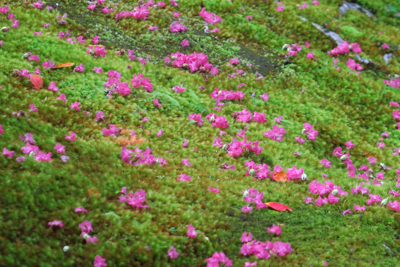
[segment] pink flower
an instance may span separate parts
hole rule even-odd
[[[272,139],[270,140],[278,141],[282,142],[282,140],[286,132],[286,130],[282,127],[276,126],[278,125],[273,125],[271,130],[265,132],[264,135],[266,137]]]
[[[308,204],[312,203],[313,199],[314,198],[308,197],[307,196],[304,200],[305,203]]]
[[[191,177],[188,175],[184,174],[180,174],[178,178],[177,177],[177,181],[191,181]]]
[[[91,243],[95,244],[99,242],[98,238],[96,236],[92,237],[89,236],[86,240],[86,243]]]
[[[388,46],[385,42],[382,46],[383,49],[389,49],[390,48],[389,45]]]
[[[389,136],[388,132],[385,132],[381,134],[383,137],[389,138]]]
[[[318,205],[316,206],[322,206],[320,205],[326,204],[328,203],[328,199],[326,198],[321,198],[321,196],[314,202]]]
[[[58,89],[55,83],[56,82],[51,82],[48,88],[50,90],[55,92],[59,90]]]
[[[394,110],[392,114],[393,118],[397,120],[400,120],[400,112],[398,110]]]
[[[238,58],[236,56],[235,58],[229,59],[229,62],[234,65],[237,65],[239,62]]]
[[[369,164],[374,165],[376,164],[376,159],[373,157],[369,157],[368,160],[369,160]]]
[[[97,45],[99,40],[99,36],[94,36],[93,41],[92,39],[93,44]]]
[[[104,122],[105,121],[104,118],[104,113],[102,111],[98,111],[97,113],[96,111],[96,121],[99,121],[101,118]]]
[[[87,210],[84,208],[80,206],[79,206],[75,208],[74,212],[77,213],[87,213]]]
[[[29,104],[30,110],[30,112],[38,112],[38,109],[33,107],[37,106],[35,104],[31,104],[30,106]]]
[[[361,205],[357,205],[353,204],[354,210],[355,211],[365,211],[365,205],[361,207],[359,206]]]
[[[253,208],[254,207],[248,206],[243,206],[241,209],[242,213],[251,213]]]
[[[351,69],[361,71],[363,69],[360,64],[355,63],[355,60],[354,60],[350,58],[349,58],[347,62],[346,63],[347,66]]]
[[[201,114],[197,114],[193,113],[194,114],[189,114],[189,115],[188,119],[192,122],[197,122],[199,126],[202,126],[204,121],[204,120],[201,119]]]
[[[385,143],[381,142],[378,142],[377,145],[379,148],[383,150],[385,147]]]
[[[168,256],[172,259],[174,259],[178,257],[179,255],[179,254],[173,246],[170,246],[170,250],[168,252]]]
[[[159,99],[154,99],[153,101],[154,105],[158,108],[161,108],[163,106],[159,103]]]
[[[252,241],[252,235],[251,233],[247,234],[247,232],[244,232],[241,237],[241,242],[243,243],[247,243]]]
[[[29,62],[30,61],[35,60],[33,61],[39,62],[39,56],[37,55],[32,55],[28,57]]]
[[[182,147],[187,147],[189,144],[185,139],[182,145]]]
[[[331,162],[326,159],[324,159],[319,162],[324,165],[326,168],[330,168],[331,166]]]
[[[187,27],[182,24],[178,23],[180,22],[174,21],[170,26],[170,32],[174,33],[182,31],[187,31]]]
[[[97,267],[105,267],[107,266],[106,259],[101,257],[102,256],[96,255],[94,262],[94,265],[92,266]]]
[[[24,157],[17,157],[16,160],[18,162],[22,162],[26,160],[26,158]]]
[[[212,124],[213,127],[220,128],[225,128],[229,127],[229,123],[228,122],[224,116],[217,116],[215,119],[215,120]]]
[[[280,123],[283,118],[282,116],[279,116],[273,119],[278,123]]]
[[[62,100],[64,104],[65,102],[66,104],[66,98],[65,94],[60,94],[60,96],[55,100]]]
[[[254,112],[253,120],[257,122],[264,123],[267,121],[265,113],[262,113]]]
[[[80,111],[79,102],[75,102],[69,106],[72,110],[72,108],[78,111]]]
[[[382,180],[384,179],[384,173],[380,172],[378,174],[377,172],[376,178]]]
[[[305,140],[299,137],[295,137],[295,139],[294,137],[295,141],[300,142],[298,143],[302,144],[306,141]]]
[[[317,5],[319,5],[319,4],[318,0],[314,0],[310,3],[312,4]]]
[[[189,159],[183,159],[182,162],[182,164],[186,166],[190,166],[191,168],[192,164],[192,163],[189,162]]]
[[[200,16],[204,18],[205,22],[212,24],[216,24],[222,21],[222,18],[218,16],[212,12],[211,13],[206,11],[205,8],[202,8],[202,9],[199,13]]]
[[[316,59],[314,57],[314,53],[312,52],[308,52],[306,57],[310,59]]]
[[[336,197],[331,193],[328,195],[328,200],[330,204],[334,204],[339,202],[340,198]]]
[[[65,139],[68,140],[72,141],[70,142],[75,142],[76,140],[75,141],[76,136],[75,133],[71,132],[70,131],[70,136],[66,135],[65,134]]]
[[[392,202],[393,201],[389,201],[387,205],[389,207],[393,210],[397,212],[400,212],[400,203],[396,201]]]
[[[180,93],[185,91],[186,89],[183,87],[179,86],[175,86],[171,89],[177,93]]]
[[[275,9],[279,12],[283,11],[285,8],[286,7],[282,5],[282,7],[278,1],[277,3],[277,9]]]
[[[65,146],[60,145],[62,144],[57,143],[54,148],[57,152],[57,153],[61,154],[65,154]]]
[[[348,150],[352,149],[355,145],[350,141],[349,141],[345,143],[345,145]]]
[[[5,156],[9,157],[7,158],[12,158],[15,152],[13,151],[6,150],[8,149],[4,147],[3,150],[2,154]]]
[[[288,181],[296,179],[301,179],[302,174],[304,173],[303,168],[297,169],[297,168],[295,165],[293,168],[289,168],[287,169],[287,173]]]
[[[48,225],[50,225],[50,228],[54,226],[58,226],[59,228],[63,228],[63,226],[64,226],[62,221],[61,221],[55,220],[57,221],[49,222]]]
[[[157,25],[155,26],[149,26],[149,30],[152,31],[157,31],[159,29]]]
[[[156,135],[159,137],[163,135],[163,129],[160,129],[158,133]]]
[[[352,215],[353,213],[349,208],[348,210],[344,210],[342,213],[342,215],[348,214]]]
[[[210,186],[209,187],[208,186],[209,190],[213,192],[218,194],[220,191],[220,189],[218,188],[214,188]]]
[[[103,73],[102,68],[103,67],[93,67],[95,68],[91,70],[94,71],[96,73],[101,73],[99,74]]]
[[[280,235],[282,231],[280,227],[273,224],[273,225],[272,227],[267,229],[268,232],[270,233],[274,233],[278,235],[278,236]]]
[[[4,131],[1,124],[0,125],[0,134],[1,136],[4,132]]]
[[[189,46],[190,45],[187,39],[185,39],[181,42],[181,46],[184,47]]]
[[[95,9],[96,5],[96,3],[88,5],[88,9],[92,11]]]
[[[153,91],[153,85],[148,77],[144,77],[142,72],[137,75],[133,75],[133,80],[132,78],[131,83],[134,88],[139,88],[137,87],[143,86],[143,87],[146,91],[151,92]]]
[[[368,206],[369,206],[374,203],[380,202],[382,201],[382,197],[378,194],[377,195],[369,194],[370,199],[366,202]]]
[[[197,233],[194,231],[196,230],[191,224],[189,225],[188,226],[187,236],[190,238],[195,238],[197,237]]]
[[[80,63],[79,66],[75,67],[73,71],[74,72],[81,72],[82,73],[85,69],[82,63]]]

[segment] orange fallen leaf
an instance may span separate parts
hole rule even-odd
[[[133,135],[129,137],[125,137],[121,136],[114,139],[114,141],[118,143],[122,146],[133,145],[137,145],[142,143],[146,141],[146,140],[147,139],[138,137],[135,135]]]
[[[278,211],[282,211],[289,210],[291,213],[292,211],[293,210],[289,207],[285,205],[279,203],[273,202],[266,202],[268,203],[264,203],[268,206],[273,209]]]
[[[65,63],[62,63],[55,65],[52,67],[50,68],[52,69],[56,69],[61,68],[70,67],[75,65],[75,63],[69,62]]]
[[[287,180],[287,174],[284,172],[276,172],[273,177],[274,180],[278,182],[286,182]]]
[[[30,81],[32,82],[35,87],[35,89],[39,90],[43,85],[43,81],[41,77],[38,75],[32,74],[30,77]]]

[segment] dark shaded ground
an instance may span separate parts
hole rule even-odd
[[[281,67],[290,61],[281,56],[273,55],[268,51],[231,40],[216,39],[198,28],[202,28],[202,24],[196,23],[195,27],[188,26],[189,31],[182,33],[172,33],[162,34],[158,32],[150,32],[136,36],[132,36],[126,33],[123,28],[114,19],[111,15],[97,14],[89,11],[82,8],[82,3],[61,3],[58,7],[58,11],[62,14],[67,13],[69,18],[79,25],[75,29],[81,32],[84,37],[88,39],[96,35],[100,36],[100,44],[116,51],[120,49],[129,50],[135,50],[135,54],[144,57],[150,56],[153,62],[163,61],[165,57],[177,52],[185,53],[202,52],[208,56],[210,62],[218,67],[227,63],[230,58],[238,57],[241,62],[240,68],[253,73],[258,72],[263,75],[279,72]],[[191,44],[189,47],[181,47],[180,41],[187,38]],[[51,0],[47,3],[54,8],[56,8],[56,3],[61,1],[53,1]],[[250,63],[253,65],[250,69],[246,63]]]

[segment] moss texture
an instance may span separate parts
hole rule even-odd
[[[398,90],[384,85],[387,74],[400,74],[399,51],[394,48],[400,43],[400,17],[393,16],[400,8],[399,2],[394,0],[377,1],[361,0],[356,2],[375,14],[373,19],[354,9],[339,17],[340,0],[320,0],[320,5],[302,9],[297,8],[302,1],[286,0],[284,12],[276,12],[276,2],[260,0],[179,0],[179,6],[151,10],[147,21],[126,18],[116,21],[115,13],[137,6],[137,1],[121,1],[113,13],[106,15],[99,10],[89,11],[85,1],[60,0],[46,2],[52,6],[59,2],[59,10],[33,9],[30,4],[8,3],[10,10],[20,22],[20,26],[0,35],[5,44],[0,47],[0,123],[5,131],[0,137],[0,148],[16,151],[13,159],[0,154],[0,266],[92,266],[96,254],[106,258],[108,266],[204,266],[215,251],[223,251],[239,267],[258,258],[242,256],[240,236],[244,232],[252,232],[255,239],[289,242],[294,250],[290,255],[258,261],[258,266],[322,266],[326,260],[330,266],[400,266],[400,215],[387,207],[372,204],[365,212],[342,216],[343,210],[353,209],[353,204],[364,205],[368,196],[350,194],[350,187],[356,187],[357,179],[348,177],[346,167],[331,151],[350,140],[356,145],[351,151],[353,163],[358,169],[371,156],[393,169],[386,172],[383,186],[368,185],[371,193],[387,197],[390,187],[395,187],[399,162],[390,148],[398,148],[400,135],[392,115],[391,101],[400,102]],[[247,124],[234,121],[231,113],[245,109],[266,113],[266,124],[252,122],[246,132],[247,140],[258,141],[263,149],[260,155],[245,155],[234,159],[212,144],[221,131],[206,121],[201,128],[189,122],[187,114],[202,113],[202,118],[213,112],[226,117],[230,125],[222,141],[230,142]],[[154,155],[165,158],[169,165],[127,165],[121,159],[121,146],[114,136],[105,138],[101,130],[109,124],[135,131],[145,141],[127,148],[151,148]],[[345,65],[349,55],[339,56],[339,71],[326,53],[337,46],[310,23],[315,22],[337,33],[350,42],[358,42],[363,50],[361,56],[373,61],[357,76]],[[310,181],[279,183],[269,180],[256,180],[247,175],[244,164],[247,160],[290,168],[295,165],[304,168]],[[176,52],[191,53],[195,51],[207,53],[210,62],[220,69],[219,76],[209,76],[206,83],[202,75],[164,65],[164,57]],[[319,207],[305,204],[302,200],[311,195],[307,187],[312,180],[324,181],[320,173],[327,173],[330,180],[349,193],[336,204]],[[155,85],[152,94],[137,88],[128,96],[116,95],[107,99],[104,87],[109,69],[123,73],[120,81],[129,82],[134,74],[143,73]],[[285,203],[293,209],[293,213],[282,213],[268,209],[254,210],[249,214],[242,214],[240,208],[246,204],[241,192],[252,187],[266,194],[263,200]],[[26,155],[26,161],[18,163],[15,158],[22,155],[21,148],[24,144],[17,136],[32,133],[40,150],[54,153],[52,162],[39,162]],[[119,191],[124,185],[129,191],[146,190],[149,209],[135,210],[125,203],[118,203]],[[242,91],[247,95],[240,101],[228,101],[219,113],[213,109],[215,102],[210,96],[214,89]],[[217,26],[220,33],[204,34],[204,20],[198,15],[202,5],[224,19]],[[34,70],[39,67],[44,81],[43,90],[33,90],[29,79],[14,74],[13,69]],[[272,141],[262,135],[275,124],[274,117],[283,116],[286,134],[282,142]],[[48,59],[56,63],[71,62],[85,65],[84,73],[74,72],[72,68],[45,71],[41,64]],[[300,136],[305,122],[312,124],[319,132],[317,139],[300,145],[293,137]],[[86,244],[80,235],[79,224],[85,220],[91,221],[98,244]],[[100,43],[106,47],[107,57],[94,57],[86,52],[89,42],[96,35],[100,36]],[[183,22],[189,30],[183,33],[169,33],[173,11],[179,11]],[[295,57],[285,58],[287,51],[281,49],[284,44],[311,44]],[[58,32],[69,30],[74,38],[82,34],[87,43],[74,45],[58,38]],[[137,56],[153,58],[146,65],[114,52],[120,49],[134,50]],[[63,164],[54,149],[57,142],[65,145],[69,161]],[[282,235],[276,237],[266,231],[273,224],[282,224]],[[376,146],[383,132],[389,133],[384,151]],[[189,239],[186,234],[189,223],[198,231],[197,239]],[[63,229],[50,229],[47,222],[63,220]],[[166,256],[171,245],[181,254],[176,260]],[[38,63],[22,57],[26,51],[41,57]],[[191,175],[192,182],[176,182],[180,173]],[[68,142],[64,137],[72,131],[77,135],[77,142]],[[57,24],[56,16],[69,14],[66,24]],[[319,163],[324,157],[332,162],[332,168],[326,169]],[[237,69],[245,69],[246,75],[228,79]],[[239,56],[240,64],[236,67],[227,64],[229,59]],[[50,82],[56,82],[60,92],[47,91]],[[187,91],[179,94],[170,89],[183,84]],[[1,26],[11,26],[12,22],[0,14]],[[77,100],[82,111],[70,110],[69,105]],[[223,163],[236,166],[236,170],[219,170]],[[73,213],[76,206],[84,206],[89,213]],[[95,121],[95,113],[102,110],[105,121]],[[394,53],[387,65],[382,58],[386,52]],[[66,95],[67,103],[55,100],[61,92]],[[145,24],[158,26],[160,31],[150,32]],[[188,167],[180,162],[187,157],[194,166]],[[163,108],[154,108],[153,99],[159,99]],[[306,58],[307,52],[314,52],[317,61]],[[102,66],[104,74],[97,74],[90,70]],[[219,194],[210,193],[208,186],[221,189]],[[30,104],[36,104],[37,112],[28,113]],[[179,44],[186,38],[191,46],[183,48]],[[270,94],[267,102],[258,97],[263,93]],[[385,52],[380,46],[386,42],[391,48]],[[17,117],[11,113],[25,111],[25,116]],[[266,77],[257,81],[255,71]],[[143,128],[141,122],[144,117],[150,118]],[[189,143],[188,148],[181,147],[185,138]],[[70,251],[63,253],[63,246],[70,246]],[[162,127],[165,135],[155,136]],[[50,28],[43,28],[41,24],[50,22]],[[250,14],[254,21],[245,20]],[[297,150],[302,156],[292,155]],[[33,36],[41,30],[43,35]]]

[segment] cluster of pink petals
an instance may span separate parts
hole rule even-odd
[[[198,53],[194,52],[193,54],[186,54],[188,55],[178,52],[176,53],[172,53],[170,57],[166,57],[165,60],[165,64],[168,65],[175,67],[182,68],[190,69],[191,72],[199,71],[203,73],[205,73],[209,72],[212,74],[218,74],[218,69],[208,62],[208,56],[203,53]]]
[[[253,255],[260,259],[268,259],[271,255],[276,256],[280,256],[282,257],[292,252],[292,247],[291,249],[290,243],[286,243],[279,241],[274,242],[267,241],[266,243],[256,240],[252,240],[251,233],[247,236],[247,232],[244,232],[241,238],[242,243],[243,243],[240,251],[242,255],[246,256]]]
[[[102,256],[96,255],[95,260],[93,266],[96,267],[105,267],[107,266],[106,259],[101,257]]]
[[[304,127],[303,131],[306,135],[307,133],[307,138],[310,140],[316,140],[316,138],[318,135],[318,131],[315,130],[313,125],[312,125],[308,123],[304,123],[303,126]]]
[[[351,193],[354,194],[358,194],[360,192],[362,195],[367,194],[369,193],[369,189],[366,187],[362,187],[362,185],[358,185],[358,186],[355,187],[357,188],[351,188]]]
[[[325,159],[321,160],[320,163],[324,165],[326,168],[330,168],[331,166],[331,162],[329,160]]]
[[[244,153],[248,153],[252,152],[257,155],[259,155],[263,149],[262,147],[259,147],[259,141],[255,141],[251,142],[251,141],[247,142],[246,138],[243,139],[245,140],[239,141],[234,138],[233,138],[232,142],[228,144],[225,144],[228,155],[232,157],[237,157],[243,154]],[[223,147],[222,140],[219,138],[215,138],[213,146],[219,146],[220,148]]]
[[[140,209],[143,208],[145,209],[150,208],[146,205],[142,205],[144,204],[142,203],[146,201],[146,191],[145,191],[141,189],[133,193],[133,191],[127,193],[127,191],[126,187],[122,187],[121,192],[119,193],[123,194],[119,197],[119,201],[117,202],[129,202],[127,203],[136,209]]]
[[[134,88],[139,88],[137,87],[143,86],[143,87],[146,91],[151,92],[153,91],[153,85],[149,79],[148,77],[143,77],[143,73],[139,73],[138,75],[134,74],[133,76],[133,80],[132,78],[131,83]]]
[[[391,80],[383,80],[384,84],[392,87],[396,89],[399,89],[400,85],[400,78],[395,79],[393,78],[389,79]]]
[[[251,121],[252,120],[256,121],[257,122],[264,123],[267,121],[265,113],[254,112],[254,117],[251,112],[246,109],[243,109],[245,110],[239,112],[235,112],[234,114],[236,117],[236,121],[238,122],[242,122],[246,123]]]
[[[354,60],[350,58],[349,58],[347,62],[346,63],[346,64],[349,68],[355,70],[360,71],[364,68],[359,64],[354,62],[356,61]]]
[[[205,266],[210,267],[218,267],[220,262],[225,264],[225,267],[231,267],[233,263],[234,262],[227,257],[225,255],[223,252],[215,252],[212,256],[212,257],[206,259],[207,265]]]
[[[392,202],[393,201],[389,201],[387,205],[389,207],[393,210],[397,212],[400,212],[400,203],[396,201]]]
[[[188,119],[193,122],[197,122],[198,125],[201,126],[203,125],[204,120],[201,119],[201,114],[197,114],[193,113],[194,114],[189,114]]]
[[[370,199],[366,201],[367,205],[369,206],[374,203],[380,203],[382,201],[382,197],[378,194],[377,195],[369,194]]]
[[[47,224],[51,227],[50,228],[54,226],[58,226],[59,228],[63,228],[64,226],[62,221],[56,220],[57,221],[50,222]]]
[[[270,233],[274,233],[279,236],[280,235],[282,231],[280,227],[276,225],[273,224],[272,227],[267,229],[268,232]]]
[[[150,14],[150,13],[147,7],[142,6],[140,7],[134,7],[132,11],[131,12],[125,11],[120,12],[116,14],[115,19],[117,20],[123,18],[132,17],[136,19],[139,19],[146,20],[148,15]]]
[[[121,156],[122,160],[127,163],[135,166],[140,165],[152,164],[159,163],[160,165],[161,166],[168,165],[167,161],[164,159],[159,157],[155,158],[155,157],[152,153],[151,149],[147,147],[144,151],[136,147],[135,148],[134,150],[130,149],[126,149],[126,145],[122,147]]]
[[[332,193],[333,190],[337,190],[337,195],[344,196],[345,196],[349,193],[348,192],[342,191],[340,186],[335,186],[333,182],[331,181],[324,181],[325,185],[320,183],[316,180],[313,180],[309,185],[309,190],[311,194],[317,194],[321,196],[325,195],[327,193]]]
[[[91,54],[96,57],[100,56],[104,58],[107,53],[104,46],[101,46],[101,47],[97,45],[93,46],[91,45],[87,48],[89,48],[86,52],[87,54]]]
[[[170,26],[170,32],[175,33],[183,31],[187,31],[188,30],[186,26],[182,24],[177,21],[174,21]]]
[[[284,127],[280,127],[276,125],[273,125],[271,130],[265,132],[264,135],[266,137],[272,139],[270,140],[278,141],[282,142],[282,140],[286,132],[286,128],[285,130]]]
[[[302,50],[302,46],[298,46],[297,44],[293,44],[289,46],[288,49],[288,55],[291,56],[296,56],[298,52],[300,52]]]
[[[0,7],[0,13],[5,14],[8,12],[9,12],[9,8],[6,4],[4,7]]]
[[[188,175],[184,174],[180,174],[178,178],[177,177],[177,181],[191,181],[191,177]]]
[[[242,191],[244,198],[244,199],[248,204],[249,202],[248,206],[252,203],[254,202],[255,205],[258,210],[262,208],[266,208],[268,207],[263,201],[264,193],[261,193],[256,189],[251,188],[245,191]],[[243,207],[242,210],[243,212]]]
[[[206,11],[205,8],[202,8],[202,9],[199,13],[200,16],[203,17],[206,22],[212,24],[216,24],[222,21],[222,18],[218,16],[212,12],[211,13]]]
[[[232,91],[222,90],[217,89],[219,88],[214,88],[214,91],[211,93],[211,97],[217,101],[217,105],[219,102],[219,101],[228,100],[240,100],[244,98],[245,94],[241,91],[234,92],[231,90]]]
[[[190,224],[189,226],[188,224],[188,229],[187,234],[189,238],[196,238],[197,236],[196,229]]]
[[[219,128],[228,128],[229,126],[229,124],[225,116],[215,116],[215,114],[211,113],[207,115],[206,118],[207,119],[213,123],[210,124],[214,127]]]
[[[350,50],[351,48],[353,52],[358,53],[362,53],[362,51],[358,43],[353,43],[349,45],[350,44],[346,41],[344,41],[336,48],[330,51],[328,51],[328,55],[332,55],[335,56],[341,54],[345,54],[350,52]]]
[[[246,174],[246,176],[249,175],[251,175],[259,179],[260,180],[264,179],[271,178],[274,172],[270,170],[268,165],[264,163],[260,164],[256,164],[255,162],[251,161],[245,161],[245,167],[248,167]]]
[[[109,129],[103,128],[102,131],[103,135],[106,136],[114,136],[118,135],[121,131],[122,129],[117,127],[113,124],[109,124]]]

